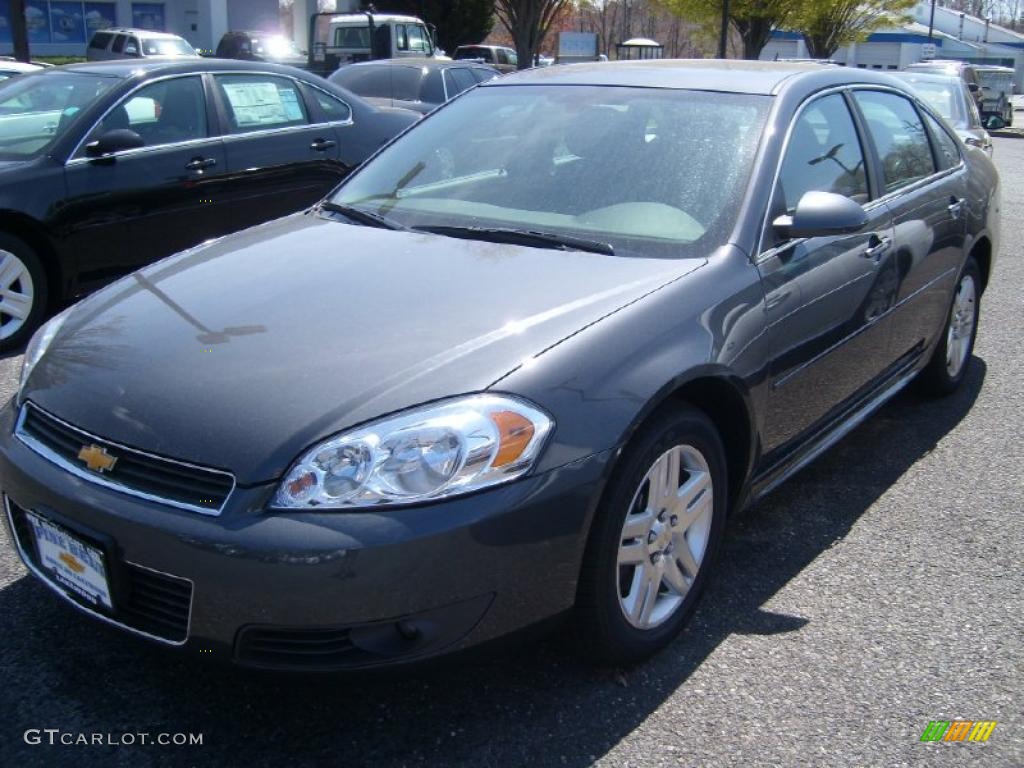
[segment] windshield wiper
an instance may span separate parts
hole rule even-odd
[[[582,251],[614,256],[614,249],[611,244],[577,237],[531,230],[521,230],[506,228],[493,228],[462,226],[437,225],[412,227],[413,230],[457,238],[488,241],[562,250]]]
[[[384,216],[352,206],[335,203],[331,201],[325,201],[320,204],[320,209],[331,212],[340,214],[351,220],[363,225],[395,230],[401,230],[408,231],[407,227]]]

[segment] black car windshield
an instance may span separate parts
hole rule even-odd
[[[369,212],[405,227],[498,229],[562,235],[612,245],[616,254],[667,257],[702,256],[725,239],[734,224],[770,104],[770,97],[697,91],[599,86],[503,86],[479,88],[436,113],[379,155],[338,190],[333,202]]]
[[[93,74],[51,70],[44,72],[23,75],[0,83],[0,159],[24,159],[38,155],[48,150],[55,140],[71,127],[90,104],[117,82],[118,78]]]

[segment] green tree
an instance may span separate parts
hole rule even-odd
[[[796,16],[802,3],[808,1],[826,3],[831,0],[729,0],[729,18],[730,24],[742,41],[744,59],[757,59],[770,38],[774,29],[787,27]],[[660,0],[664,7],[684,19],[710,27],[719,25],[722,11],[722,0]]]
[[[906,12],[916,4],[916,0],[804,0],[789,25],[793,30],[801,33],[806,41],[809,54],[812,58],[828,59],[842,46],[866,39],[873,31],[908,20]]]
[[[386,8],[388,12],[408,13],[418,16],[428,23],[435,25],[437,29],[437,44],[450,54],[460,45],[481,43],[490,33],[494,23],[495,0],[387,0],[377,3],[379,7]]]

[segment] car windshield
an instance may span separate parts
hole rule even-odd
[[[562,235],[612,245],[616,254],[673,257],[704,255],[726,237],[733,227],[771,100],[765,96],[644,88],[577,86],[506,86],[478,88],[435,114],[383,152],[341,187],[331,202],[404,226],[495,229]]]
[[[911,76],[905,78],[913,90],[933,109],[953,126],[959,128],[965,128],[967,124],[967,115],[962,96],[963,92],[963,87],[959,79],[943,79]]]
[[[147,56],[195,56],[196,52],[187,42],[181,39],[167,38],[142,39],[143,54]]]
[[[0,159],[22,159],[38,155],[48,150],[55,140],[71,127],[85,109],[118,80],[93,74],[61,71],[49,71],[19,76],[0,83]]]

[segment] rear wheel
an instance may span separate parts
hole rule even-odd
[[[0,352],[18,348],[25,343],[43,319],[47,303],[47,287],[45,273],[41,262],[34,250],[21,240],[8,234],[0,233]]]
[[[607,663],[632,663],[646,658],[667,645],[684,626],[697,603],[723,532],[726,512],[726,472],[723,446],[712,422],[702,412],[690,407],[660,411],[628,446],[615,477],[611,480],[594,523],[581,575],[576,611],[580,645],[596,660]]]
[[[953,299],[942,336],[928,365],[920,374],[920,384],[928,392],[940,395],[950,394],[958,388],[966,376],[975,342],[980,305],[980,273],[975,260],[971,256],[965,265],[954,291]]]

